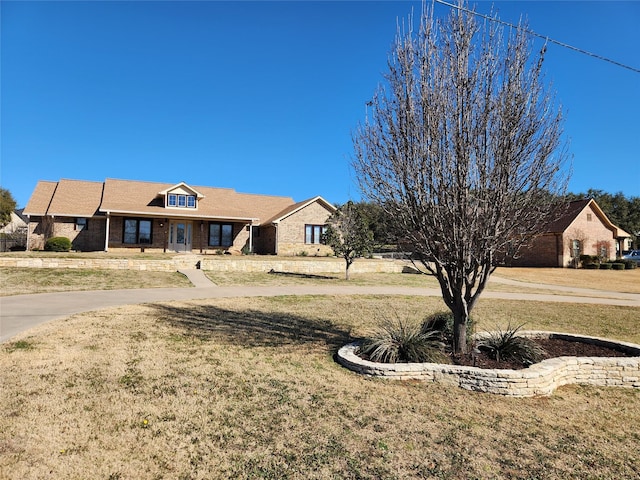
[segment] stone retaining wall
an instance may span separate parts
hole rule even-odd
[[[339,350],[337,357],[339,363],[349,369],[361,374],[402,380],[413,379],[428,381],[457,386],[470,390],[517,397],[527,397],[543,395],[549,395],[560,386],[570,384],[585,384],[599,386],[616,386],[632,388],[640,388],[640,345],[593,337],[552,332],[522,332],[523,335],[534,337],[558,337],[564,339],[617,347],[637,356],[631,357],[562,357],[545,360],[526,369],[518,370],[483,369],[475,367],[427,363],[384,364],[363,360],[355,354],[357,344],[349,344]]]
[[[200,268],[207,271],[228,272],[268,272],[272,270],[285,272],[311,274],[328,273],[343,274],[345,269],[345,263],[342,259],[332,258],[288,259],[280,257],[243,257],[188,255],[178,255],[170,259],[162,260],[155,260],[139,258],[104,258],[40,257],[0,257],[0,267],[37,268],[101,269],[140,270],[174,272],[178,270]],[[351,273],[400,273],[407,263],[398,261],[371,259],[358,259],[351,266]]]

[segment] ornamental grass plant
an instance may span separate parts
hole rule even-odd
[[[543,359],[546,353],[544,349],[531,339],[518,334],[524,324],[513,327],[510,324],[504,329],[497,327],[494,331],[488,332],[479,339],[476,346],[481,350],[487,350],[497,362],[510,360],[518,362],[524,365],[530,365],[537,363]]]
[[[420,363],[424,362],[445,363],[450,363],[449,357],[444,353],[444,343],[440,340],[441,336],[440,332],[436,330],[424,330],[422,324],[408,319],[397,318],[393,320],[386,319],[365,338],[359,349],[359,354],[375,362],[388,363]]]

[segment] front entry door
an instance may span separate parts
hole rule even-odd
[[[170,221],[169,242],[169,249],[178,252],[190,252],[192,245],[192,223],[183,221]]]

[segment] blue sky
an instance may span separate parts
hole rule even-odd
[[[351,132],[364,117],[365,106],[382,78],[398,18],[403,18],[421,2],[394,1],[182,2],[118,1],[114,2],[14,1],[1,1],[1,87],[0,184],[11,191],[20,207],[25,205],[38,180],[117,178],[233,188],[241,192],[291,196],[297,201],[319,195],[336,204],[361,198],[348,164],[352,151]],[[640,197],[640,74],[550,43],[546,63],[546,74],[566,112],[565,130],[573,157],[572,193],[593,188]],[[496,1],[501,20],[516,23],[522,14],[528,18],[530,28],[543,35],[640,69],[640,1]],[[489,13],[493,2],[476,2],[478,12]],[[449,8],[436,4],[436,14],[446,15]]]

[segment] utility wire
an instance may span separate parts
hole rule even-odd
[[[550,38],[528,29],[524,29],[525,32],[531,35],[544,39],[544,40],[578,52],[613,64],[640,74],[640,69],[626,65],[602,56],[570,45]],[[433,0],[437,3],[461,10],[479,17],[495,22],[514,28],[523,28],[493,17],[482,14],[468,9],[461,6],[449,3],[442,0]]]

